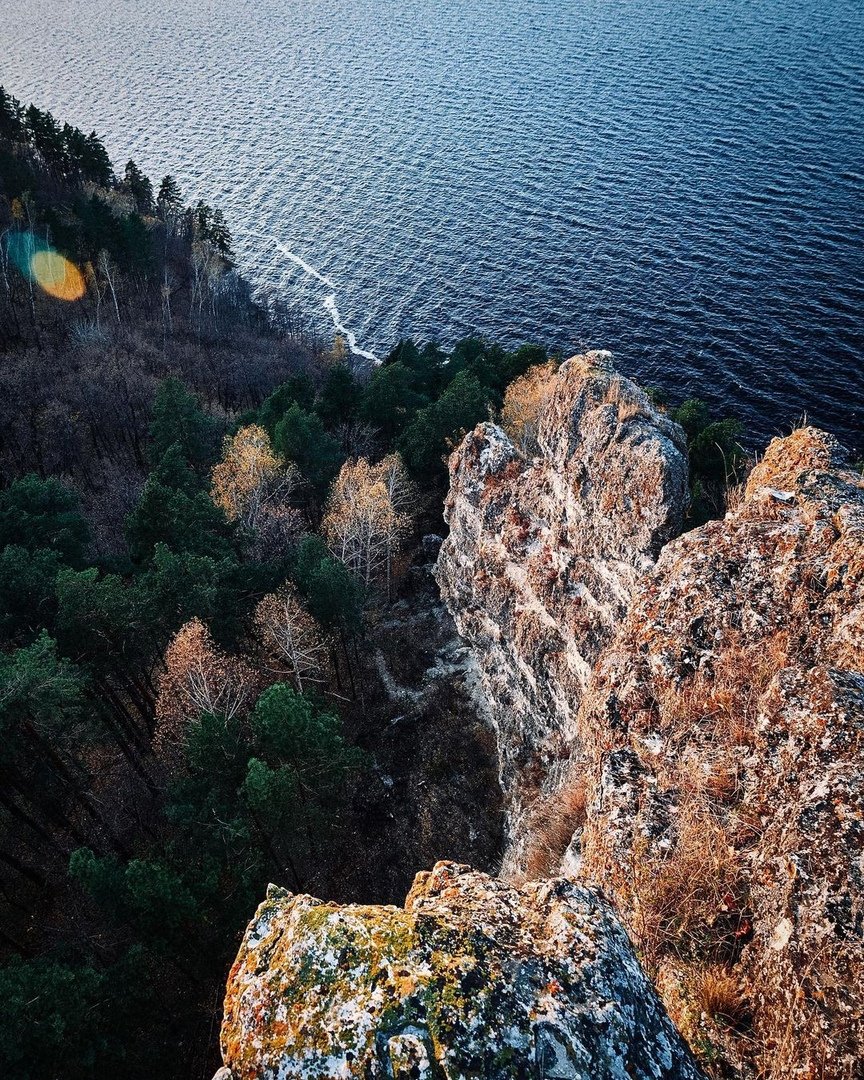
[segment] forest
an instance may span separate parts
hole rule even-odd
[[[208,1077],[218,1063],[218,1029],[224,981],[242,932],[269,882],[342,900],[399,901],[415,871],[446,855],[492,870],[501,851],[492,738],[448,677],[426,694],[447,631],[429,571],[442,530],[448,453],[477,422],[495,417],[527,453],[536,447],[536,417],[559,358],[536,344],[510,350],[472,337],[447,348],[403,339],[379,366],[358,365],[341,340],[322,342],[303,313],[250,287],[235,264],[230,231],[219,209],[186,201],[172,175],[153,185],[132,160],[116,170],[96,132],[86,134],[0,89],[0,967],[0,1072],[24,1080],[94,1077]],[[722,512],[723,492],[743,457],[734,420],[714,420],[700,401],[688,400],[674,409],[691,443],[693,522]],[[405,721],[405,695],[424,702],[419,721]]]

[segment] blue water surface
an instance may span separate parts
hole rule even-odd
[[[504,342],[543,341],[567,354],[588,347],[610,348],[625,372],[681,397],[695,393],[744,418],[753,444],[786,430],[804,415],[861,447],[864,428],[864,2],[858,0],[233,0],[26,0],[0,6],[0,79],[10,91],[104,137],[115,161],[132,155],[154,178],[173,171],[188,197],[220,204],[228,214],[241,264],[257,285],[281,290],[310,313],[326,334],[343,325],[361,349],[381,355],[402,335],[451,341],[471,332]]]

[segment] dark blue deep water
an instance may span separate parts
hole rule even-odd
[[[588,346],[611,348],[625,372],[681,395],[697,393],[745,417],[754,443],[786,429],[803,414],[861,446],[864,416],[864,0],[193,0],[27,0],[0,5],[0,78],[10,91],[84,127],[97,126],[117,161],[131,154],[156,179],[170,169],[189,196],[221,204],[229,215],[242,265],[256,284],[284,290],[331,333],[334,320],[352,332],[359,348],[381,354],[402,334],[450,341],[473,331],[508,344],[537,339],[569,353]]]

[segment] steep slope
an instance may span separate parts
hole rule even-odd
[[[452,863],[438,863],[432,872],[418,875],[403,908],[329,905],[272,888],[249,927],[229,980],[222,1036],[225,1080],[250,1080],[278,1075],[283,1080],[328,1080],[335,1077],[459,1080],[529,1080],[696,1080],[701,1073],[664,1012],[610,907],[589,891],[562,880],[516,888]]]
[[[520,836],[519,819],[559,761],[575,752],[575,717],[594,662],[619,625],[641,577],[651,567],[663,544],[679,532],[687,502],[687,461],[683,434],[635,385],[615,373],[609,353],[594,352],[562,364],[537,434],[541,455],[527,460],[498,426],[483,423],[468,435],[451,460],[451,485],[445,511],[450,530],[439,557],[436,577],[462,636],[474,646],[497,735],[503,788],[510,802],[512,835]]]

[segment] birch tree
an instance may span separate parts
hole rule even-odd
[[[258,678],[250,666],[242,659],[231,656],[217,648],[207,628],[199,619],[195,618],[186,623],[176,634],[168,646],[164,658],[164,671],[158,681],[154,747],[161,755],[170,757],[183,745],[189,723],[202,714],[219,715],[228,721],[252,706],[258,687]]]
[[[389,592],[392,575],[393,558],[410,526],[408,507],[412,497],[412,489],[399,456],[395,454],[386,456],[378,465],[371,465],[366,458],[346,462],[333,486],[322,526],[332,552],[367,585],[383,579]]]
[[[281,675],[287,671],[297,691],[303,693],[304,683],[324,681],[328,665],[329,643],[317,623],[302,604],[294,587],[287,582],[279,590],[264,597],[255,608],[254,627],[267,653],[275,664],[274,670]]]

